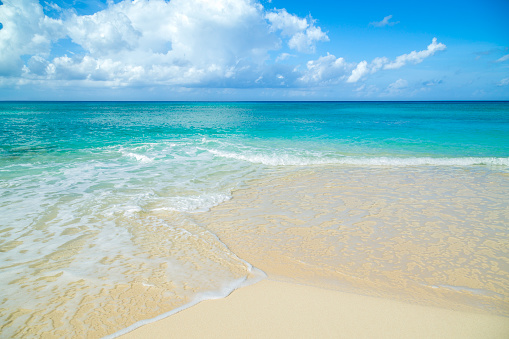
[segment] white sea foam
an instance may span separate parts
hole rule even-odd
[[[122,154],[125,156],[136,159],[136,160],[141,162],[144,163],[148,163],[153,161],[154,159],[149,157],[145,155],[129,152],[123,151],[122,150]]]
[[[230,152],[214,149],[208,149],[207,151],[219,157],[234,159],[244,161],[271,166],[304,166],[313,165],[336,164],[363,166],[460,166],[458,167],[480,165],[495,166],[509,166],[509,158],[485,157],[453,157],[449,158],[427,157],[380,157],[358,156],[334,156],[330,154],[325,154],[322,156],[303,152],[299,155],[288,154],[284,152],[279,154],[275,153],[274,154],[245,152],[245,153]]]
[[[509,158],[479,157],[440,158],[426,157],[410,157],[406,158],[390,157],[347,157],[338,159],[337,163],[343,164],[354,165],[388,166],[421,166],[425,165],[436,166],[472,166],[477,165],[500,166],[509,166]]]
[[[214,149],[207,149],[207,151],[219,157],[228,158],[260,164],[272,166],[290,166],[301,165],[299,166],[318,164],[323,164],[330,163],[330,159],[322,159],[315,157],[307,156],[301,156],[284,153],[279,154],[275,153],[270,154],[258,153],[240,153],[230,152]]]
[[[240,258],[228,250],[229,255],[231,257],[244,264],[247,269],[248,274],[245,276],[223,284],[219,289],[205,291],[194,295],[190,302],[170,311],[159,315],[153,318],[139,321],[126,328],[104,337],[103,339],[113,339],[130,332],[144,325],[152,323],[170,316],[182,311],[195,305],[202,301],[225,298],[238,288],[245,287],[265,279],[267,276],[263,271],[253,266],[248,262]],[[205,231],[207,235],[212,237],[216,242],[225,248],[229,249],[215,234]],[[193,235],[183,228],[182,230],[190,236]]]
[[[167,206],[159,208],[153,210],[166,210],[182,212],[203,212],[207,211],[211,208],[220,204],[230,199],[232,197],[226,194],[220,193],[214,193],[210,194],[204,194],[193,196],[189,196],[171,197],[167,198]]]

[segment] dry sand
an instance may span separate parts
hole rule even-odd
[[[121,337],[123,339],[146,338],[383,338],[480,338],[487,339],[496,338],[505,339],[509,338],[509,318],[482,314],[469,313],[416,305],[385,299],[363,296],[296,284],[275,281],[267,279],[252,285],[238,289],[226,298],[222,299],[205,301],[169,317],[141,327]]]

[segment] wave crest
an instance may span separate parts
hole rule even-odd
[[[368,166],[469,166],[483,165],[488,166],[504,166],[509,167],[509,158],[489,157],[452,157],[448,158],[420,157],[385,157],[353,156],[332,156],[328,155],[322,156],[306,154],[298,155],[294,155],[286,153],[279,154],[247,153],[239,153],[223,151],[215,149],[208,149],[207,151],[219,157],[234,159],[259,164],[271,166],[296,166],[319,165],[334,164],[345,165]]]

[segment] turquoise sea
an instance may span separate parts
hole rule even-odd
[[[264,276],[249,262],[227,247],[213,231],[197,221],[212,209],[229,201],[236,191],[249,188],[252,183],[303,170],[316,171],[329,167],[336,171],[361,170],[383,179],[386,171],[423,171],[429,177],[473,173],[475,178],[495,177],[507,184],[509,169],[509,102],[184,102],[1,102],[0,107],[0,288],[0,337],[39,337],[43,334],[65,337],[100,337],[112,334],[137,322],[171,312],[203,299],[225,296],[251,276]],[[509,225],[506,204],[488,197],[501,216],[493,223]],[[507,278],[509,263],[504,258],[492,258],[498,274]],[[494,240],[506,241],[509,230],[493,232]],[[495,292],[506,303],[509,295],[506,285]],[[443,283],[453,290],[466,288]],[[507,251],[504,244],[500,250],[503,256]]]

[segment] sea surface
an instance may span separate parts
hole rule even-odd
[[[298,276],[305,282],[307,276],[323,276],[322,285],[363,286],[368,290],[394,291],[407,289],[410,295],[425,295],[430,301],[445,299],[483,311],[507,315],[509,307],[509,102],[258,102],[254,103],[96,102],[0,102],[0,337],[104,337],[153,317],[166,315],[203,299],[224,297],[247,281],[263,277],[264,273],[292,277],[288,257],[316,273]],[[263,267],[264,263],[280,257],[279,266]]]

